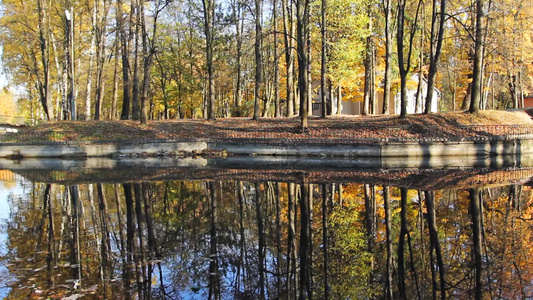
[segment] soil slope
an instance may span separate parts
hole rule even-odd
[[[298,118],[265,118],[255,121],[248,118],[225,118],[214,121],[198,120],[183,120],[149,121],[145,126],[133,121],[63,121],[44,123],[38,126],[25,128],[17,134],[7,134],[2,137],[4,142],[71,141],[89,142],[94,141],[134,141],[168,139],[248,139],[289,140],[293,139],[304,140],[366,140],[394,138],[399,139],[466,139],[498,135],[529,134],[533,133],[532,111],[483,111],[478,114],[471,114],[463,112],[453,112],[423,115],[411,115],[403,119],[396,116],[331,116],[325,119],[311,117],[309,131],[301,133]]]

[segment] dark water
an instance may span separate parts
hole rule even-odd
[[[177,168],[137,172],[107,170],[90,175],[88,170],[36,171],[1,171],[0,213],[1,227],[0,296],[9,299],[82,298],[87,299],[295,299],[299,298],[330,299],[384,299],[390,292],[393,298],[422,299],[445,298],[456,299],[525,299],[533,296],[532,194],[529,182],[533,172],[530,168],[483,169],[399,170],[348,170],[256,169]]]

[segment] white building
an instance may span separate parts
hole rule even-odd
[[[415,111],[418,84],[419,80],[419,74],[415,72],[408,81],[407,96],[407,114],[422,113],[424,109],[427,92],[427,80],[422,77],[421,88],[422,94],[420,100],[419,108]],[[360,115],[362,111],[363,105],[363,101],[350,101],[342,100],[342,114],[347,115]],[[400,114],[400,97],[399,86],[398,89],[391,91],[392,96],[389,105],[389,114]],[[441,97],[441,93],[436,87],[434,91],[434,96],[431,107],[430,112],[438,112],[438,107]],[[379,91],[376,95],[376,112],[380,114],[383,107],[383,93]]]

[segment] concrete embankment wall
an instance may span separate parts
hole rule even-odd
[[[0,149],[0,157],[8,157],[21,158],[30,157],[34,158],[43,157],[126,157],[151,156],[171,156],[186,153],[224,153],[228,155],[249,155],[339,157],[379,157],[383,158],[404,157],[450,157],[454,156],[483,157],[501,155],[516,155],[533,154],[533,140],[526,139],[504,140],[497,139],[493,140],[445,142],[440,141],[434,142],[383,142],[367,144],[349,144],[317,143],[298,141],[291,143],[255,143],[251,140],[239,142],[201,141],[163,141],[128,143],[79,143],[33,144],[29,145],[17,144],[1,144]]]

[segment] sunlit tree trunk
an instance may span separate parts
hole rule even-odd
[[[75,87],[75,65],[74,58],[75,60],[74,51],[74,19],[75,15],[73,7],[71,5],[70,1],[67,1],[67,7],[65,11],[65,26],[66,30],[65,34],[66,38],[66,49],[67,71],[68,87],[67,98],[68,104],[69,102],[70,118],[72,120],[76,120],[77,118],[76,100]],[[49,74],[46,76],[49,77]]]
[[[95,54],[96,41],[97,29],[97,7],[99,0],[96,0],[91,2],[92,6],[90,8],[89,1],[87,1],[87,8],[91,13],[91,34],[89,52],[89,63],[87,73],[86,95],[85,106],[85,120],[91,120],[91,102],[92,88],[93,74]]]
[[[434,94],[436,73],[441,52],[443,42],[444,38],[444,24],[446,20],[446,0],[440,0],[440,11],[441,12],[437,13],[437,6],[438,0],[433,0],[432,11],[432,16],[431,35],[430,39],[431,43],[430,53],[429,60],[430,58],[430,63],[428,75],[427,92],[425,108],[424,113],[428,114],[431,110]],[[436,28],[437,20],[437,14],[439,13],[438,32]]]
[[[383,103],[383,114],[389,114],[389,105],[391,97],[391,72],[392,64],[391,66],[392,58],[392,30],[391,26],[392,12],[392,7],[391,0],[383,0],[383,5],[385,16],[385,69],[384,80]]]
[[[97,64],[96,68],[97,76],[95,102],[95,120],[99,120],[101,115],[102,108],[104,96],[105,86],[105,63],[106,57],[105,53],[106,35],[106,21],[108,14],[109,7],[109,3],[105,0],[103,2],[102,12],[100,14],[99,4],[99,0],[95,0],[96,13],[97,17],[96,51],[96,58]]]
[[[243,28],[241,22],[243,22],[244,14],[242,7],[241,1],[232,1],[232,7],[234,16],[236,47],[236,84],[234,94],[234,112],[237,117],[241,116],[242,94],[242,50]]]
[[[111,107],[110,120],[114,120],[117,119],[118,115],[117,111],[118,93],[119,85],[118,74],[119,62],[120,48],[119,46],[120,44],[118,36],[115,41],[114,60],[113,77],[113,81],[112,100]]]
[[[149,119],[148,110],[148,97],[150,89],[151,70],[156,49],[155,43],[157,36],[159,14],[168,4],[168,2],[159,0],[155,0],[155,11],[153,16],[152,29],[151,35],[148,32],[147,23],[144,11],[144,0],[142,0],[140,8],[142,36],[143,56],[143,68],[144,72],[140,107],[140,120],[141,124],[146,124],[148,117]]]
[[[282,0],[283,11],[284,29],[285,53],[286,66],[287,90],[287,107],[287,117],[291,117],[294,116],[295,105],[294,86],[294,44],[295,28],[293,20],[294,16],[293,10],[292,1]]]
[[[365,55],[364,66],[365,70],[364,83],[364,88],[363,105],[361,113],[363,115],[369,114],[369,110],[371,95],[373,89],[371,85],[372,80],[373,66],[372,62],[373,50],[373,39],[372,34],[373,28],[373,24],[372,7],[369,3],[366,8],[369,19],[367,26],[367,28],[369,35],[366,39]]]
[[[140,76],[139,63],[139,46],[141,19],[141,6],[138,1],[144,1],[142,0],[131,0],[131,6],[132,14],[134,14],[133,23],[129,26],[134,26],[134,30],[133,37],[134,35],[133,56],[133,75],[132,98],[132,120],[140,120],[140,107],[139,98],[140,88],[139,86],[141,82]]]
[[[339,83],[337,87],[337,103],[336,107],[337,107],[336,111],[336,115],[341,115],[342,113],[342,87],[340,83]]]
[[[406,14],[406,10],[407,0],[399,0],[398,5],[397,22],[397,46],[400,80],[400,117],[405,118],[407,115],[407,77],[411,67],[412,51],[414,43],[414,38],[418,22],[419,13],[422,1],[419,1],[413,23],[407,28],[409,29],[408,34],[409,41],[407,53],[407,57],[405,57],[405,32],[406,26],[405,21],[409,18]]]

